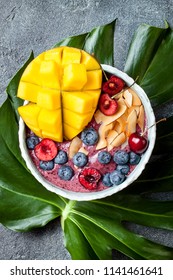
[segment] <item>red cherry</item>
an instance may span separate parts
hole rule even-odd
[[[36,145],[34,149],[35,153],[35,154],[39,160],[47,161],[51,160],[56,157],[58,150],[58,149],[54,141],[50,139],[46,138],[42,139],[41,142],[38,142],[40,143]]]
[[[102,93],[100,97],[98,106],[99,106],[100,111],[104,114],[108,116],[110,116],[116,113],[116,112],[118,108],[118,104],[116,100],[111,98],[107,93]]]
[[[108,93],[111,97],[112,96],[118,93],[122,90],[125,85],[125,82],[120,78],[116,76],[112,75],[107,81],[103,83],[102,89],[104,93]]]
[[[136,132],[131,134],[128,140],[129,146],[132,151],[136,153],[141,154],[147,149],[148,144],[148,140],[143,136]]]

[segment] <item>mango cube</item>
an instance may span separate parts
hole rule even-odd
[[[64,67],[63,81],[62,88],[64,90],[81,90],[86,83],[87,81],[87,75],[85,67],[83,64],[71,63],[73,64],[69,64]]]
[[[22,99],[36,103],[37,101],[38,94],[40,90],[40,87],[37,85],[22,81],[19,83],[18,92],[18,97]]]
[[[36,103],[37,101],[38,106],[51,110],[55,110],[61,108],[61,95],[59,90],[55,90],[47,88],[40,88],[39,92],[38,90],[37,98]]]
[[[100,86],[102,79],[102,70],[94,70],[92,71],[87,71],[87,83],[85,84],[83,89],[85,90],[98,89],[100,88]]]
[[[91,112],[94,105],[95,99],[94,101],[94,96],[86,93],[87,92],[64,92],[63,90],[62,95],[62,99],[63,107],[66,109],[68,109],[77,113],[83,114],[86,113]]]
[[[62,64],[68,64],[75,63],[80,64],[81,58],[81,51],[79,49],[75,48],[72,48],[66,47],[63,49],[62,60]]]
[[[101,90],[102,76],[102,71],[100,66],[94,57],[82,50],[75,48],[62,46],[45,52],[36,57],[26,68],[21,78],[18,89],[18,97],[30,102],[28,105],[19,107],[18,112],[28,127],[37,135],[42,138],[49,138],[56,141],[61,142],[65,139],[70,140],[80,133],[91,120],[97,106]]]
[[[44,109],[42,108],[38,117],[38,125],[41,130],[55,133],[60,130],[58,129],[61,127],[62,121],[61,113],[61,109],[55,110],[50,110]]]
[[[87,71],[88,70],[96,70],[100,69],[100,65],[94,57],[90,55],[86,52],[82,50],[81,52],[82,56],[81,59],[81,63],[85,65]]]
[[[24,106],[20,106],[18,109],[18,111],[20,115],[24,121],[27,125],[30,125],[34,127],[38,127],[38,118],[41,108],[37,106],[37,105],[33,103],[30,103]]]
[[[40,66],[40,68],[41,82],[42,86],[55,89],[60,89],[60,85],[58,72],[58,68],[57,64],[53,61],[43,61]]]

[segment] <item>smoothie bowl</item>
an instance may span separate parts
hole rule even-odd
[[[84,201],[103,198],[111,195],[125,188],[139,177],[146,165],[151,155],[155,142],[156,132],[155,117],[149,100],[142,88],[135,83],[133,79],[123,72],[109,65],[100,65],[94,57],[85,52],[78,49],[67,47],[60,47],[42,53],[30,63],[24,72],[18,87],[18,97],[24,100],[24,105],[18,108],[20,116],[19,129],[19,142],[22,155],[33,176],[48,190],[72,200]]]

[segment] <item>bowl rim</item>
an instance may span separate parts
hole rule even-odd
[[[91,192],[76,192],[68,190],[63,189],[60,187],[54,185],[46,180],[40,173],[32,161],[31,157],[29,155],[28,150],[26,146],[26,137],[25,124],[21,117],[19,121],[19,129],[18,133],[19,141],[19,145],[21,152],[21,154],[28,168],[31,172],[34,177],[48,190],[61,196],[71,200],[82,201],[87,201],[105,198],[105,197],[110,196],[122,190],[127,187],[131,184],[140,176],[146,165],[152,153],[155,144],[156,136],[156,125],[154,113],[150,102],[146,94],[142,88],[129,76],[124,72],[112,66],[104,64],[101,64],[102,69],[106,72],[113,74],[123,79],[126,83],[129,86],[138,94],[142,102],[147,118],[147,126],[151,128],[148,130],[148,134],[149,144],[147,149],[143,155],[142,154],[142,159],[135,168],[126,179],[124,182],[117,186],[115,185],[111,187],[104,190]]]

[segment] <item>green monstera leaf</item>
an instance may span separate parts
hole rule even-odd
[[[8,97],[0,109],[0,202],[0,222],[10,229],[18,231],[27,231],[37,227],[41,227],[57,217],[61,217],[61,223],[64,234],[65,244],[71,255],[72,259],[111,259],[113,248],[133,259],[173,259],[173,249],[151,241],[144,237],[131,231],[127,226],[128,222],[150,227],[161,229],[173,230],[173,216],[172,201],[158,199],[157,193],[173,192],[173,116],[168,117],[167,121],[158,125],[156,145],[151,159],[139,179],[126,189],[110,197],[104,199],[85,202],[71,201],[48,191],[33,177],[27,168],[20,154],[18,138],[18,120],[17,107],[21,104],[16,95],[18,85],[21,75],[28,64],[33,58],[33,53],[28,60],[13,78],[7,88]],[[173,58],[170,52],[172,44],[172,30],[167,26],[162,29],[142,24],[137,30],[130,47],[124,70],[133,77],[139,76],[139,83],[146,91],[154,106],[160,105],[172,99],[173,85],[171,78],[173,71],[171,65]],[[54,46],[67,45],[77,47],[93,53],[100,62],[113,65],[113,58],[114,50],[113,43],[114,31],[116,20],[106,25],[98,27],[89,32],[78,36],[69,37]],[[167,81],[166,86],[161,85]]]

